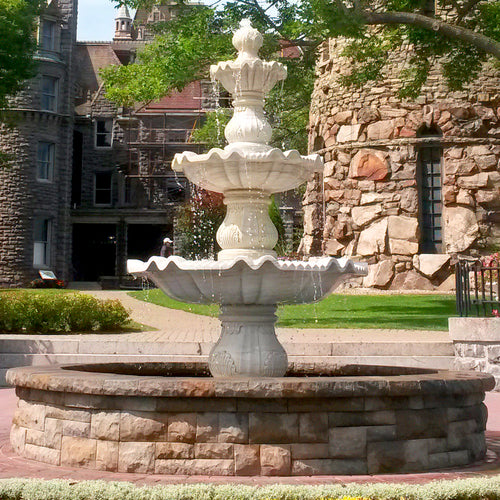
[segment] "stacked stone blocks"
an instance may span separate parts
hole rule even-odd
[[[438,375],[423,392],[414,389],[427,385],[417,375],[408,387],[395,381],[390,392],[385,389],[383,380],[357,382],[348,379],[335,389],[323,388],[324,394],[314,398],[304,395],[299,383],[294,390],[292,382],[281,398],[273,395],[265,381],[257,381],[244,397],[235,397],[228,381],[227,397],[198,397],[193,394],[207,391],[201,379],[173,379],[174,387],[184,386],[193,397],[153,397],[153,383],[147,391],[144,384],[140,396],[133,394],[119,396],[52,391],[18,387],[19,404],[14,417],[11,438],[15,451],[22,456],[51,464],[121,472],[200,475],[261,475],[272,476],[346,474],[363,474],[419,471],[464,465],[482,459],[486,451],[484,436],[487,412],[483,402],[485,387],[491,385],[487,374],[472,383],[466,374],[451,384],[450,377]],[[373,387],[375,395],[368,395],[367,386]],[[446,385],[451,391],[442,391]]]
[[[480,77],[464,92],[448,92],[441,76],[436,69],[416,100],[405,100],[398,97],[400,83],[397,76],[405,57],[405,51],[391,54],[391,62],[384,80],[357,91],[341,86],[337,78],[349,70],[349,63],[339,55],[344,43],[340,40],[331,40],[323,46],[323,57],[317,67],[317,79],[313,95],[309,129],[310,149],[321,153],[325,160],[324,176],[309,183],[304,202],[305,233],[302,251],[307,254],[358,255],[371,264],[371,272],[363,284],[380,288],[396,288],[449,289],[454,283],[447,279],[450,273],[450,260],[443,257],[464,253],[474,254],[487,253],[500,239],[498,228],[488,218],[488,213],[500,209],[500,109],[498,105],[498,72],[487,66]],[[421,241],[422,235],[417,166],[419,148],[433,144],[442,149],[443,248],[426,273],[420,265],[418,255],[422,253]],[[419,136],[424,127],[438,131],[442,135],[432,138]],[[424,253],[427,265],[433,258]]]

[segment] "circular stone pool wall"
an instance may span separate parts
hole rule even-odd
[[[456,372],[361,366],[345,366],[316,376],[319,367],[296,367],[296,373],[284,378],[258,378],[216,379],[204,376],[206,367],[202,365],[145,364],[118,364],[65,367],[32,367],[11,369],[7,375],[8,383],[15,385],[19,400],[12,424],[11,443],[18,455],[50,464],[112,471],[163,474],[218,475],[280,475],[363,474],[422,471],[465,465],[482,459],[486,451],[484,432],[488,413],[483,402],[485,392],[494,388],[493,376],[474,372]]]

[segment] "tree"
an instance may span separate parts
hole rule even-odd
[[[0,0],[0,109],[8,107],[8,98],[16,94],[22,87],[24,81],[34,75],[36,65],[33,58],[36,47],[36,25],[40,4],[39,0]]]
[[[403,97],[417,97],[433,66],[440,65],[443,76],[451,90],[458,90],[476,77],[487,58],[492,55],[498,65],[500,58],[500,1],[460,0],[381,0],[377,2],[369,2],[365,0],[354,0],[348,3],[343,0],[304,0],[300,6],[301,20],[310,19],[312,28],[302,34],[312,38],[345,36],[350,42],[344,52],[352,61],[352,73],[344,79],[344,83],[360,86],[370,80],[380,79],[385,65],[390,59],[391,51],[402,48],[408,49],[409,59],[400,74],[402,82],[401,93]]]
[[[138,54],[136,64],[110,67],[103,70],[102,75],[106,84],[107,97],[120,105],[131,105],[136,102],[148,102],[182,89],[187,83],[200,78],[208,78],[209,65],[218,61],[235,58],[235,50],[231,43],[232,35],[241,19],[251,14],[243,4],[227,4],[222,11],[200,5],[193,7],[179,5],[179,12],[174,20],[156,25],[156,39]],[[266,33],[264,46],[260,54],[266,59],[278,59],[289,67],[289,77],[283,85],[274,89],[266,103],[266,111],[275,128],[272,144],[286,149],[293,148],[305,152],[307,148],[305,129],[307,124],[309,103],[314,81],[314,50],[303,51],[301,58],[291,59],[280,57],[280,34],[267,29],[267,20],[254,11],[252,18],[255,26]],[[223,136],[215,125],[227,122],[227,115],[223,113],[219,116],[208,117],[206,126],[195,137],[212,146],[224,146],[220,141]]]
[[[212,62],[227,54],[229,46],[229,31],[242,16],[251,18],[255,26],[267,33],[267,40],[273,40],[274,48],[279,39],[293,42],[303,52],[300,61],[288,62],[296,65],[285,85],[289,86],[284,94],[292,104],[299,96],[289,89],[297,89],[298,78],[293,81],[298,68],[305,73],[300,75],[306,82],[306,89],[300,90],[300,96],[306,96],[311,87],[310,81],[316,47],[328,37],[342,37],[346,39],[346,47],[343,55],[351,59],[352,73],[342,79],[345,85],[363,86],[367,81],[381,78],[391,51],[404,47],[412,47],[406,67],[402,69],[400,76],[402,83],[401,96],[416,97],[425,82],[432,67],[439,64],[443,75],[451,90],[457,90],[476,77],[486,59],[492,55],[498,64],[500,57],[500,1],[455,0],[380,0],[373,2],[365,0],[240,0],[224,4],[219,10],[204,8],[213,12],[210,22],[202,25],[206,32],[198,32],[199,24],[184,23],[182,18],[160,27],[159,47],[166,48],[162,41],[169,37],[164,30],[173,29],[182,41],[177,47],[183,52],[180,65],[187,64],[183,76],[198,74],[203,62]],[[155,83],[167,77],[158,77],[146,56],[139,63],[146,66],[134,75],[152,79],[152,89]],[[134,6],[147,4],[148,0],[116,0]],[[212,35],[219,37],[221,51],[214,50]],[[152,93],[135,93],[135,98],[152,97]],[[205,9],[193,9],[195,19]],[[211,43],[193,46],[188,41],[197,42],[203,41]],[[154,55],[160,59],[166,57],[159,50]],[[108,80],[111,90],[117,81]],[[288,121],[295,125],[297,116]],[[170,88],[168,83],[162,90]],[[193,63],[189,69],[189,59]]]

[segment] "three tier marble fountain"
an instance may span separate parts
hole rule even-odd
[[[178,257],[152,257],[148,262],[128,261],[129,272],[153,280],[168,296],[187,302],[220,304],[221,334],[206,363],[111,363],[107,364],[18,368],[8,371],[7,381],[16,386],[19,401],[12,425],[11,442],[15,452],[25,457],[56,465],[125,472],[202,475],[268,475],[359,474],[418,471],[464,465],[484,458],[486,451],[484,435],[486,416],[484,393],[495,385],[491,375],[377,366],[344,366],[291,364],[275,333],[276,303],[304,303],[320,300],[348,277],[366,275],[367,265],[342,259],[320,258],[307,261],[278,261],[273,250],[279,236],[267,213],[271,194],[295,188],[323,168],[318,155],[302,156],[296,151],[283,152],[268,145],[272,133],[263,111],[265,93],[286,76],[286,67],[276,62],[264,62],[257,56],[263,40],[261,34],[244,21],[232,40],[239,53],[235,61],[221,62],[210,71],[233,96],[234,115],[225,131],[229,146],[200,155],[188,152],[175,156],[172,168],[183,172],[193,184],[223,194],[228,213],[216,236],[221,249],[217,261],[188,261]]]

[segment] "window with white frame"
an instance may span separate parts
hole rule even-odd
[[[94,179],[94,204],[97,206],[110,206],[112,203],[112,172],[96,172]]]
[[[47,111],[57,111],[58,90],[59,79],[55,77],[49,76],[42,76],[41,87],[41,109]]]
[[[56,37],[57,33],[56,28],[56,22],[51,20],[44,19],[41,23],[40,29],[39,40],[40,47],[44,50],[51,51],[56,51]]]
[[[95,146],[99,148],[111,148],[113,141],[113,119],[101,119],[95,121]]]
[[[50,266],[50,249],[51,227],[51,221],[47,218],[36,218],[34,222],[34,246],[33,265],[35,268],[48,267]]]
[[[37,180],[42,181],[52,181],[53,177],[54,166],[55,156],[55,145],[54,143],[42,141],[38,143],[37,156]]]

